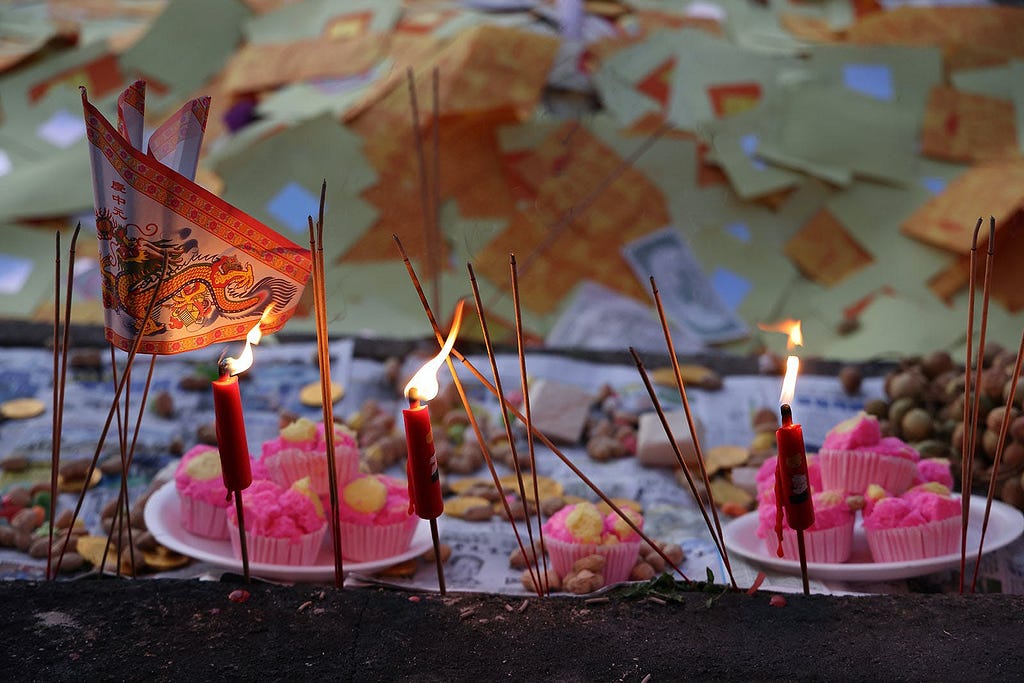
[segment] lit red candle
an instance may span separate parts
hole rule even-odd
[[[794,423],[790,403],[793,398],[799,363],[797,356],[790,356],[787,363],[787,371],[780,400],[781,406],[782,425],[776,432],[778,453],[776,478],[781,490],[781,502],[785,508],[787,524],[794,530],[805,530],[814,524],[814,514],[802,428],[800,424]]]
[[[251,367],[253,360],[252,346],[259,343],[262,337],[260,322],[247,334],[245,347],[239,358],[225,358],[219,365],[220,377],[212,382],[215,416],[216,433],[222,469],[222,475],[225,487],[229,491],[240,491],[248,487],[252,480],[250,460],[237,375]]]
[[[421,519],[434,520],[442,514],[444,507],[434,446],[429,412],[426,402],[434,398],[438,392],[437,372],[453,348],[461,322],[463,306],[461,301],[456,309],[449,335],[439,353],[418,370],[405,387],[404,394],[409,402],[409,408],[403,410],[408,455],[407,472],[410,501],[414,511]]]

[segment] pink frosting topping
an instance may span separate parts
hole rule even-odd
[[[925,524],[930,521],[924,514],[923,495],[915,499],[909,500],[905,498],[884,498],[876,503],[871,513],[864,518],[864,528],[870,530],[880,530],[918,526]],[[959,504],[953,501],[956,506],[956,513],[959,514]]]
[[[318,514],[316,507],[307,495],[293,488],[285,489],[268,480],[256,480],[242,494],[246,531],[253,534],[267,537],[296,539],[301,536],[318,530],[324,527],[326,520]],[[235,509],[231,506],[227,508],[228,523],[237,524]]]
[[[829,431],[822,446],[823,449],[838,450],[854,450],[876,445],[881,439],[880,425],[875,417],[862,412],[857,415],[838,424]]]
[[[202,501],[217,507],[225,507],[229,506],[228,493],[224,485],[220,465],[218,448],[204,444],[198,444],[184,454],[175,472],[176,488],[180,495]]]
[[[543,526],[545,537],[568,543],[606,545],[639,540],[638,534],[613,511],[603,517],[595,505],[588,502],[583,503],[566,505],[548,519]],[[640,529],[643,529],[643,517],[633,509],[621,508]]]
[[[326,441],[324,423],[320,422],[315,424],[315,433],[312,438],[300,440],[289,440],[283,434],[262,444],[262,456],[266,457],[275,455],[285,450],[297,450],[302,452],[326,454]],[[354,434],[348,429],[342,425],[335,424],[335,457],[358,457],[358,445]]]
[[[339,519],[344,522],[350,522],[359,524],[385,526],[406,521],[410,518],[408,486],[406,481],[385,475],[365,474],[356,477],[346,485],[339,496]],[[355,509],[347,502],[345,492],[350,489],[355,492],[362,488],[370,488],[366,483],[374,482],[373,489],[382,484],[384,489],[380,507],[374,511],[365,512]]]
[[[929,458],[927,459],[921,459],[917,464],[917,475],[913,483],[914,485],[929,482],[936,482],[950,489],[953,487],[953,482],[950,461],[944,458]]]

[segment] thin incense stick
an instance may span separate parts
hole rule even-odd
[[[60,319],[60,294],[61,274],[60,233],[58,229],[55,233],[55,277],[53,331],[53,381],[51,440],[51,471],[50,494],[49,529],[49,544],[47,555],[46,578],[51,579],[53,536],[57,493],[58,457],[59,447],[57,429],[57,420],[59,389],[59,372],[60,350],[58,342]]]
[[[433,174],[432,191],[432,207],[433,249],[428,245],[428,253],[432,258],[433,288],[434,306],[441,307],[441,255],[444,245],[441,228],[440,173],[439,139],[440,119],[439,90],[439,69],[435,66],[432,70],[432,167]]]
[[[600,498],[643,540],[648,543],[663,560],[686,581],[691,581],[670,557],[666,555],[659,545],[649,538],[623,510],[593,482],[544,434],[534,425],[530,425],[531,432],[587,486]],[[422,306],[439,342],[443,342],[444,337],[427,300],[415,271],[401,242],[397,235],[392,235],[401,254],[408,273],[421,302]],[[489,391],[497,398],[497,390],[485,376],[457,349],[453,349],[451,355],[455,356],[472,375]],[[509,411],[525,424],[525,417],[515,406],[506,400],[503,404],[504,409]]]
[[[971,414],[969,422],[965,420],[964,431],[969,433],[963,474],[961,504],[962,509],[961,572],[958,591],[963,592],[966,556],[966,538],[970,515],[970,500],[973,489],[973,468],[977,437],[977,423],[980,406],[981,380],[986,338],[990,289],[991,269],[994,253],[994,218],[991,218],[982,297],[982,307],[974,382],[972,395],[969,383],[965,389],[970,397],[970,401],[965,400],[965,411],[967,402],[971,404]],[[972,249],[972,260],[976,251],[978,230],[976,227]],[[975,272],[972,266],[970,277],[973,286]],[[969,356],[967,373],[969,378],[970,360]],[[970,313],[973,322],[973,309]]]
[[[56,477],[59,466],[62,437],[63,411],[65,396],[67,365],[70,343],[70,327],[72,316],[72,307],[76,246],[82,223],[78,222],[73,233],[69,249],[67,275],[64,318],[64,325],[61,344],[61,364],[57,408],[55,415],[56,425],[55,431],[56,445],[56,457],[52,465],[51,482],[51,519],[50,528],[52,533],[53,525],[52,516],[57,502]],[[46,572],[50,575],[50,566],[52,561],[52,534],[47,559],[48,567]],[[73,525],[65,533],[65,546],[70,536]]]
[[[961,552],[959,592],[963,594],[966,565],[966,540],[970,493],[968,487],[968,443],[971,436],[971,431],[969,426],[970,408],[972,393],[970,379],[973,357],[973,331],[976,284],[976,263],[977,241],[983,218],[979,216],[974,230],[969,260],[968,301],[966,340],[966,356],[964,378],[963,426],[961,444],[961,514],[962,518],[961,537]]]
[[[118,384],[95,450],[85,478],[86,482],[90,481],[94,472],[118,404],[125,386],[127,374],[124,374]],[[140,330],[134,339],[128,355],[128,365],[132,362],[142,342],[145,321],[149,320],[155,306],[159,292],[157,287],[151,297],[144,316],[139,322]],[[73,528],[81,510],[88,487],[84,486],[78,498],[71,520],[69,528]],[[168,255],[165,251],[163,255],[161,270],[158,281],[162,281],[166,275],[168,266]],[[59,572],[67,546],[66,542],[62,546],[55,572]]]
[[[1016,392],[1021,373],[1022,361],[1024,357],[1024,330],[1022,332],[1021,338],[1010,385],[1009,397],[1001,422],[997,447],[992,467],[987,495],[981,533],[971,586],[971,593],[975,592],[976,586],[992,504],[995,494],[997,478],[1003,454],[1012,413],[1013,400]]]
[[[714,529],[711,535],[717,535],[718,544],[732,587],[738,588],[732,570],[727,548],[724,542],[724,536],[703,454],[687,396],[676,351],[655,278],[651,276],[650,281],[670,358],[678,391],[681,398],[688,427],[712,512],[714,523]],[[698,496],[698,504],[702,505],[701,501]]]
[[[344,571],[340,536],[338,490],[336,467],[335,442],[329,344],[327,324],[324,263],[323,258],[323,213],[325,204],[326,180],[322,184],[318,221],[315,228],[311,217],[309,217],[310,246],[312,258],[312,272],[317,339],[318,363],[328,467],[329,494],[332,518],[330,524],[334,562],[336,588],[343,588]]]
[[[517,266],[514,252],[510,256],[510,272],[518,356],[519,360],[521,389],[524,403],[524,412],[526,420],[528,450],[539,534],[540,553],[543,563],[543,580],[545,593],[550,595],[550,587],[547,580],[547,559],[543,531],[542,514],[539,493],[534,439],[531,429],[533,424],[525,355],[525,346],[522,323],[520,298],[519,294]],[[524,510],[528,516],[529,512],[524,499]]]
[[[427,173],[427,169],[423,138],[420,127],[419,112],[413,69],[409,67],[406,72],[408,85],[415,148],[418,164],[420,180],[420,194],[423,217],[423,225],[427,260],[431,273],[433,306],[440,306],[439,297],[439,274],[435,268],[434,258],[431,252],[434,233],[430,197],[430,183]]]
[[[120,400],[116,408],[116,423],[122,472],[122,484],[124,483],[125,477],[127,438],[127,415],[130,403],[131,380],[130,375],[130,367],[126,367],[125,371],[126,379],[126,385],[123,396],[125,404],[125,414],[122,413]],[[118,557],[115,572],[118,577],[121,572],[121,558],[124,515],[122,513],[122,505],[127,503],[119,494],[111,522],[110,535],[116,528],[118,533],[117,550]],[[110,360],[112,371],[112,385],[116,388],[118,381],[118,376],[114,343],[109,343]],[[101,572],[105,571],[108,543],[105,548],[99,567]]]
[[[136,445],[154,373],[157,356],[153,353],[150,357],[150,362],[143,390],[143,394],[137,415],[130,444],[127,451],[127,456],[122,466],[121,484],[118,503],[115,509],[121,514],[125,515],[129,520],[128,532],[132,566],[134,572],[135,568],[134,545],[132,527],[130,523],[130,502],[126,482],[128,473],[132,464]],[[107,554],[111,540],[109,533],[101,564],[105,564]]]
[[[446,362],[471,426],[481,448],[482,453],[503,507],[524,560],[529,560],[525,545],[518,530],[509,502],[493,463],[486,439],[475,417],[475,413],[467,396],[450,357],[447,357]],[[527,568],[536,592],[541,597],[543,590],[539,578],[534,573],[532,565],[527,561]]]
[[[639,374],[647,391],[681,469],[692,494],[696,501],[714,543],[719,552],[724,555],[722,542],[720,538],[715,532],[715,528],[697,489],[695,481],[686,464],[680,449],[669,424],[660,401],[649,378],[645,366],[634,348],[628,347],[633,358]],[[708,487],[708,493],[712,508],[715,506]],[[733,587],[737,587],[734,580]]]
[[[505,397],[486,319],[475,274],[471,264],[467,264],[468,271],[486,352],[490,364],[499,402],[504,405],[507,401]],[[510,419],[506,411],[502,410],[501,413],[507,439],[511,450],[513,469],[515,473],[520,496],[523,503],[527,532],[531,548],[534,554],[534,563],[538,562],[537,550],[532,531],[532,525],[521,467],[518,461],[518,456]],[[540,500],[534,502],[539,506]]]

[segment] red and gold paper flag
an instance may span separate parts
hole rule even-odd
[[[213,343],[242,339],[270,308],[261,325],[265,334],[281,329],[294,310],[310,273],[310,253],[193,182],[190,177],[194,172],[209,102],[205,97],[190,101],[155,132],[147,154],[138,149],[135,131],[144,108],[144,85],[135,83],[119,99],[119,124],[117,129],[87,100],[84,88],[82,94],[86,127],[91,151],[107,340],[126,351],[137,335],[142,334],[140,353],[172,354],[201,348]],[[145,318],[150,302],[154,302],[152,314]]]

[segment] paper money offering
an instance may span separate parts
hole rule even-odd
[[[747,337],[750,329],[734,312],[729,309],[711,285],[688,246],[674,228],[670,226],[626,244],[623,248],[623,255],[645,288],[649,289],[649,278],[653,275],[657,284],[666,315],[671,322],[708,344],[724,343]]]

